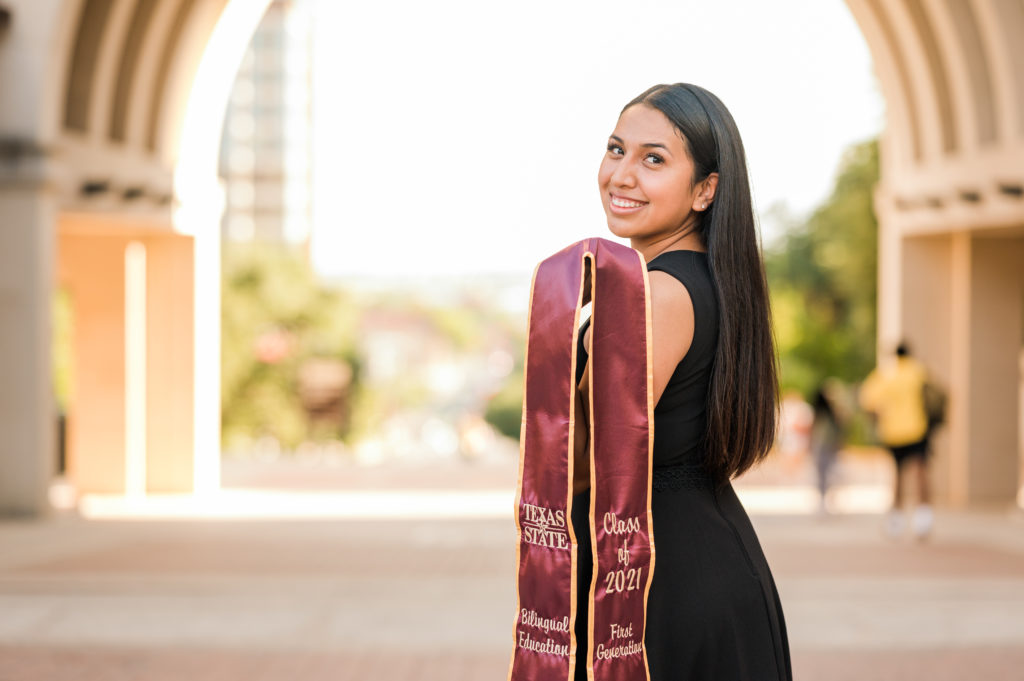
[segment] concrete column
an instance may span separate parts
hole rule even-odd
[[[903,297],[901,289],[904,278],[903,237],[888,218],[888,209],[879,210],[879,221],[878,246],[879,252],[878,275],[878,318],[877,357],[883,357],[891,351],[903,336]]]
[[[1019,457],[1018,461],[1019,469],[1019,487],[1017,499],[1019,506],[1024,510],[1024,337],[1021,340],[1021,348],[1019,356],[1019,374],[1018,379],[1019,383],[1018,398],[1018,445]],[[1021,319],[1024,320],[1024,291],[1022,291],[1022,300]]]
[[[939,383],[952,393],[961,394],[961,386],[954,386],[952,355],[954,339],[952,316],[952,262],[953,240],[949,235],[910,237],[904,240],[901,279],[903,338],[909,342],[914,353]],[[946,425],[938,431],[932,442],[933,460],[931,470],[935,498],[948,502],[952,499],[955,476],[953,471],[957,464],[954,460],[950,434],[959,424],[951,413]],[[889,346],[883,350],[890,354],[893,348]]]
[[[948,419],[949,458],[945,470],[949,478],[948,501],[956,507],[965,507],[969,501],[970,450],[972,383],[971,379],[972,325],[971,291],[973,267],[971,234],[965,232],[957,232],[951,238],[950,283],[950,324],[946,327],[936,326],[936,333],[949,333],[951,350]]]
[[[196,458],[194,454],[194,293],[194,241],[192,237],[171,233],[150,236],[144,240],[147,253],[147,384],[147,491],[155,493],[190,493],[196,491]],[[213,301],[219,312],[219,296]],[[219,418],[219,409],[212,416]]]
[[[129,241],[129,235],[88,232],[77,220],[63,216],[60,228],[60,281],[70,296],[73,320],[72,359],[74,380],[72,386],[67,418],[68,451],[67,476],[80,493],[124,494],[127,490],[127,471],[125,457],[129,427],[126,421],[128,412],[126,397],[125,248]]]
[[[979,237],[966,230],[948,235],[908,237],[903,240],[901,271],[901,323],[905,338],[950,396],[946,423],[934,438],[932,471],[937,501],[954,507],[1011,505],[1015,501],[1021,479],[1021,381],[1019,368],[1024,332],[1024,237]]]
[[[194,493],[202,495],[213,493],[220,489],[221,429],[221,366],[220,362],[221,342],[221,286],[219,217],[222,212],[223,193],[218,185],[217,199],[214,210],[196,210],[194,226],[198,227],[194,237],[194,382]]]
[[[156,232],[150,226],[129,224],[102,216],[61,216],[59,272],[60,282],[70,295],[73,312],[74,379],[68,417],[68,475],[79,493],[130,494],[194,492],[195,488],[193,376],[194,370],[193,311],[193,237],[167,232]]]
[[[41,183],[9,181],[0,176],[0,434],[0,515],[39,515],[49,511],[48,487],[55,470],[55,438],[56,416],[52,385],[51,311],[53,290],[54,200]]]
[[[221,128],[231,88],[248,44],[271,0],[209,4],[203,16],[217,22],[206,41],[190,87],[186,87],[187,78],[174,79],[182,89],[168,101],[182,105],[180,129],[169,126],[163,148],[176,150],[175,191],[178,203],[173,224],[179,233],[194,236],[194,339],[194,453],[194,489],[196,494],[215,492],[220,485],[220,220],[223,210],[223,192],[216,177]]]
[[[1021,299],[1024,294],[1024,237],[973,237],[972,258],[970,370],[970,418],[968,480],[967,492],[972,505],[1009,505],[1015,502],[1020,477],[1018,445],[1019,437],[1019,380],[1017,370],[1024,328],[1021,312]]]

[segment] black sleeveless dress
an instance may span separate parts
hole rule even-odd
[[[695,328],[691,347],[674,372],[655,409],[652,509],[656,558],[649,598],[645,639],[651,681],[791,681],[792,672],[784,618],[774,581],[750,520],[730,484],[715,485],[703,466],[707,398],[718,335],[718,306],[706,254],[693,251],[667,251],[648,262],[648,271],[665,271],[687,287],[694,308]],[[593,565],[589,527],[589,491],[575,496],[572,520],[579,547],[576,681],[586,680],[587,612]],[[581,380],[587,356],[582,337],[589,321],[585,323],[578,337],[579,364],[576,384]]]

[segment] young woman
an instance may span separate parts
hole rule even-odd
[[[729,481],[765,457],[775,434],[777,384],[766,281],[758,244],[742,141],[731,115],[715,95],[691,84],[657,85],[627,104],[618,118],[597,177],[610,232],[625,239],[644,256],[650,275],[655,415],[652,509],[657,558],[649,596],[645,639],[651,681],[791,680],[792,676],[786,630],[776,588],[754,530]],[[587,455],[589,322],[579,334],[578,410],[574,483],[573,524],[579,544],[576,679],[586,679],[587,604],[593,568],[589,532],[589,463]]]

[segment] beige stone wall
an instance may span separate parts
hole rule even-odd
[[[52,280],[52,233],[36,227],[52,218],[55,203],[51,194],[36,186],[6,186],[0,183],[0,434],[0,515],[36,514],[47,507],[47,485],[54,473],[56,414],[52,386],[51,322]]]
[[[952,239],[946,235],[906,239],[902,247],[903,261],[901,288],[902,336],[911,346],[914,353],[925,365],[939,383],[953,393],[953,351],[952,268]],[[951,460],[951,425],[947,425],[938,431],[932,444],[934,453],[933,480],[937,497],[948,499],[952,493],[954,469],[959,463]],[[893,349],[890,343],[884,343],[882,351],[890,355]],[[956,390],[958,400],[966,397],[961,391]]]
[[[146,369],[145,452],[146,492],[188,492],[192,490],[193,404],[192,238],[154,230],[150,227],[95,217],[63,216],[60,220],[58,284],[69,292],[72,308],[74,381],[68,411],[67,474],[80,493],[125,493],[127,430],[125,344],[125,251],[129,243],[138,242],[146,247]]]
[[[972,504],[996,503],[1015,498],[1020,480],[1018,443],[1019,415],[1018,403],[1019,374],[1015,371],[1024,336],[1024,322],[1021,311],[1024,304],[1024,236],[974,237],[972,257],[970,373],[969,458],[967,493]]]
[[[150,312],[147,321],[148,424],[147,433],[147,487],[149,492],[192,492],[194,483],[193,428],[193,370],[194,356],[193,301],[193,238],[181,235],[163,234],[144,239],[147,250],[147,307]]]
[[[1021,376],[1018,366],[1024,342],[1024,236],[1011,229],[981,234],[963,233],[912,237],[903,240],[901,269],[901,332],[933,374],[950,391],[949,420],[935,438],[933,476],[939,501],[953,506],[1004,504],[1016,498],[1021,482]]]
[[[59,273],[58,285],[68,293],[72,310],[72,359],[74,382],[71,386],[67,417],[67,476],[83,492],[122,493],[124,489],[125,416],[124,307],[124,248],[128,240],[122,235],[72,234],[65,228],[60,234],[58,243]]]

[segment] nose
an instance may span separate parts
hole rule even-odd
[[[632,163],[627,159],[623,157],[614,167],[610,180],[611,186],[627,188],[634,186],[636,182],[635,171]]]

